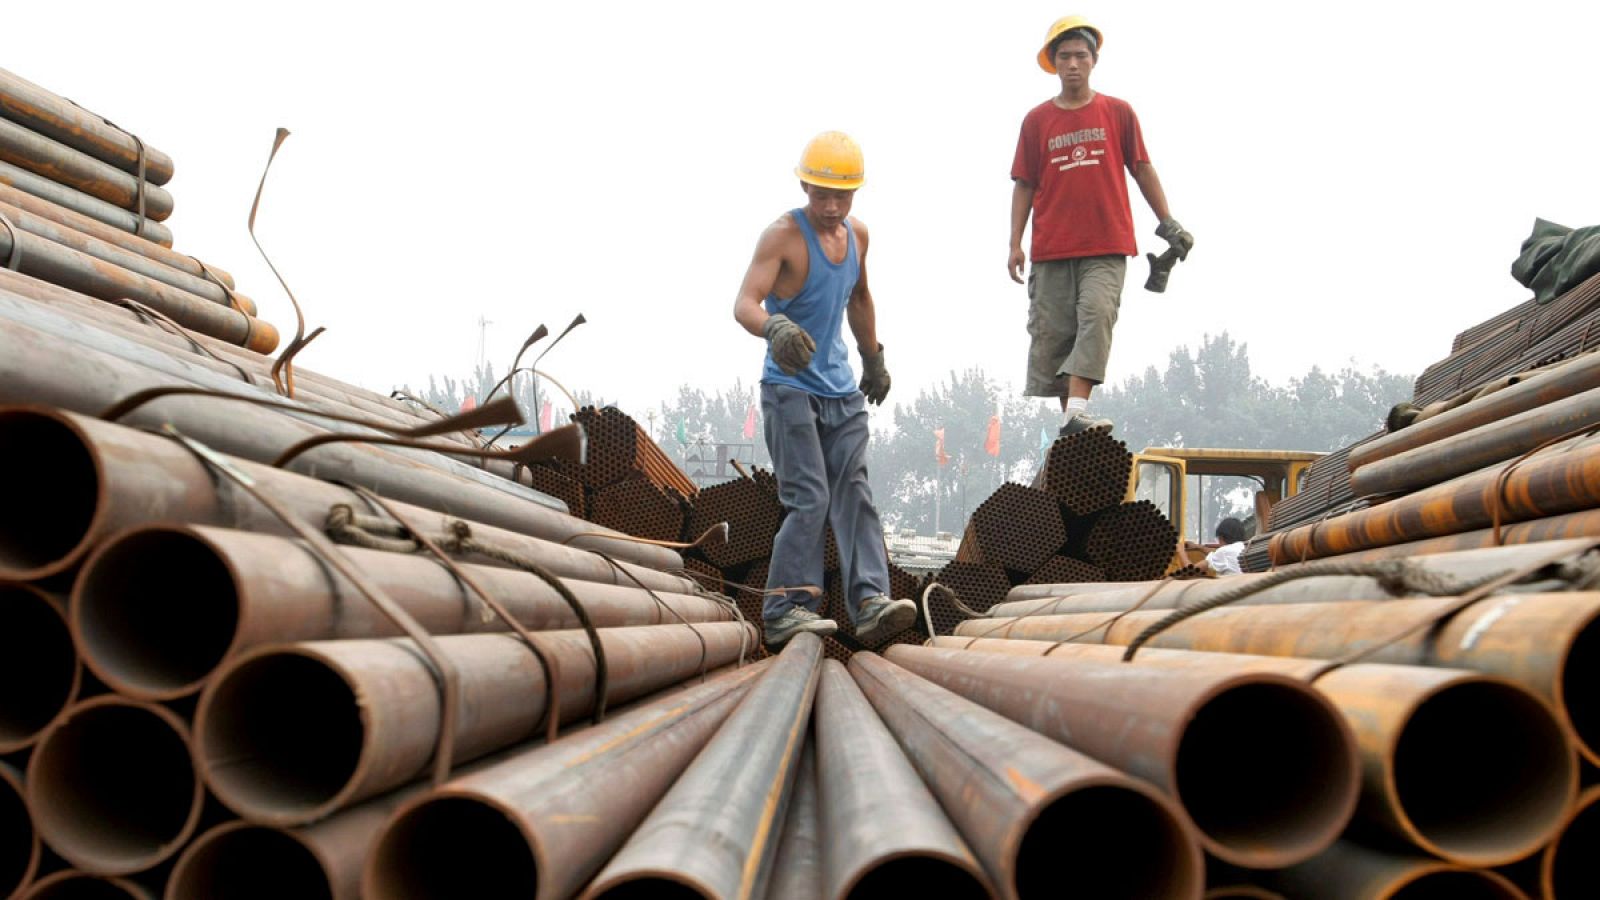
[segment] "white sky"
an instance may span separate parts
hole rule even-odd
[[[1143,292],[1144,260],[1131,263],[1109,380],[1164,363],[1172,347],[1225,329],[1247,344],[1257,372],[1278,383],[1310,367],[1354,364],[1414,373],[1447,352],[1454,332],[1526,298],[1507,272],[1536,215],[1574,226],[1600,223],[1600,185],[1590,161],[1600,141],[1591,46],[1600,25],[1600,3],[1093,3],[660,3],[110,2],[6,3],[0,65],[114,119],[175,158],[176,248],[228,269],[287,337],[295,326],[288,302],[247,237],[246,216],[276,126],[293,131],[273,168],[257,234],[324,335],[299,360],[306,367],[378,390],[471,370],[482,317],[491,321],[487,352],[501,370],[538,321],[557,331],[579,310],[590,319],[542,364],[569,387],[590,389],[637,416],[687,382],[714,389],[756,379],[762,347],[731,320],[733,297],[761,228],[803,199],[791,170],[804,143],[819,130],[847,130],[865,147],[868,177],[854,210],[873,230],[869,265],[896,401],[974,364],[1020,387],[1026,348],[1024,290],[1005,275],[1011,156],[1022,115],[1059,87],[1032,59],[1051,20],[1072,11],[1090,15],[1107,37],[1092,86],[1133,103],[1176,215],[1198,240],[1163,296]],[[1160,250],[1153,218],[1130,183],[1141,250]]]

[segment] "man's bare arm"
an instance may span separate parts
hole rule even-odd
[[[859,221],[851,219],[858,243],[859,277],[847,304],[846,313],[847,322],[860,350],[868,354],[876,352],[879,343],[876,335],[875,308],[868,281],[866,259],[869,239],[866,227]]]
[[[1026,255],[1022,248],[1023,235],[1028,222],[1036,189],[1033,185],[1019,179],[1014,179],[1011,213],[1010,249],[1008,270],[1012,279],[1018,283],[1023,283],[1022,273],[1026,262]]]
[[[734,317],[747,332],[758,337],[764,337],[764,327],[769,316],[763,305],[765,298],[772,293],[782,267],[784,235],[779,224],[773,224],[763,232],[739,290],[734,307]]]
[[[1159,222],[1165,222],[1172,218],[1160,179],[1153,165],[1148,162],[1139,162],[1132,167],[1132,175],[1144,198]]]

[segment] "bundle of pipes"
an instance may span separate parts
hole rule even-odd
[[[698,535],[717,524],[725,522],[729,525],[728,542],[702,545],[699,549],[708,561],[724,570],[768,557],[783,514],[783,509],[776,495],[750,478],[740,477],[702,489],[692,498],[686,534]]]
[[[696,497],[699,487],[669,459],[649,435],[631,418],[615,407],[596,408],[591,406],[578,409],[573,416],[573,421],[583,426],[590,438],[589,458],[580,469],[581,480],[594,491],[625,479],[643,477],[664,490],[670,488],[686,498]]]
[[[1106,432],[1086,431],[1056,440],[1049,449],[1045,461],[1036,474],[1033,487],[1055,496],[1069,516],[1085,516],[1120,503],[1124,499],[1132,470],[1132,455],[1124,443]]]
[[[1072,527],[1067,546],[1069,555],[1083,557],[1105,572],[1107,579],[1117,581],[1155,578],[1165,572],[1177,548],[1177,532],[1165,515],[1150,501],[1142,500],[1111,507]],[[1081,545],[1081,552],[1072,552]]]
[[[664,489],[644,478],[634,478],[611,484],[594,492],[589,504],[589,520],[600,526],[639,537],[668,542],[680,541],[684,536],[687,501],[673,488]]]
[[[989,562],[1006,569],[1012,577],[1025,577],[1045,563],[1067,541],[1058,500],[1045,491],[1007,482],[982,502],[972,513],[955,558],[964,562]]]
[[[591,512],[583,484],[576,474],[577,465],[561,464],[554,461],[543,461],[527,467],[528,484],[533,489],[563,502],[570,514],[582,518],[590,518]]]
[[[952,561],[930,576],[929,583],[941,585],[949,590],[934,589],[927,593],[927,613],[933,634],[948,634],[961,622],[969,618],[969,614],[955,605],[957,599],[968,609],[980,613],[1003,601],[1012,585],[1004,570],[995,564]]]
[[[162,186],[173,174],[171,158],[105,120],[9,72],[0,69],[0,225],[0,260],[17,273],[110,301],[135,300],[200,333],[261,352],[272,352],[279,340],[275,328],[256,318],[256,303],[236,291],[231,275],[171,250],[171,232],[157,223],[171,215],[172,197]]]
[[[1099,582],[1105,580],[1105,571],[1096,566],[1068,556],[1054,555],[1035,570],[1021,583],[1027,585],[1041,584],[1056,585],[1075,582]]]

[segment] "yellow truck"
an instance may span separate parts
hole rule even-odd
[[[1149,447],[1136,454],[1126,499],[1150,501],[1162,511],[1178,531],[1179,541],[1172,568],[1203,560],[1209,549],[1205,540],[1226,510],[1206,508],[1206,497],[1218,491],[1250,495],[1245,498],[1253,512],[1241,517],[1249,535],[1265,525],[1271,505],[1299,492],[1305,472],[1323,453],[1301,451],[1160,447]]]

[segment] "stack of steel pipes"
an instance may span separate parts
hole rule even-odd
[[[583,426],[590,439],[589,458],[578,470],[582,481],[593,492],[621,481],[643,478],[664,491],[671,490],[681,497],[695,498],[699,487],[678,468],[634,420],[615,407],[591,407],[578,409],[571,419]]]
[[[110,301],[136,301],[201,334],[260,352],[271,352],[278,344],[277,330],[257,317],[255,303],[237,291],[229,273],[172,250],[172,232],[159,223],[172,213],[172,195],[162,187],[173,176],[172,158],[108,121],[10,72],[0,69],[0,265],[24,275]]]
[[[942,653],[966,668],[1000,667],[981,683],[998,698],[1006,684],[1019,721],[1054,721],[1063,707],[1043,702],[1044,671],[1065,674],[1081,667],[1097,687],[1074,695],[1073,704],[1116,704],[1106,672],[1272,672],[1313,688],[1339,710],[1361,753],[1361,798],[1355,818],[1338,843],[1296,865],[1247,863],[1227,879],[1291,897],[1380,897],[1417,896],[1591,897],[1600,881],[1594,791],[1578,794],[1579,777],[1600,763],[1600,725],[1592,714],[1593,667],[1600,664],[1600,594],[1585,590],[1595,568],[1593,539],[1419,556],[1383,567],[1322,564],[1322,569],[1185,583],[1075,584],[1017,587],[1007,600],[915,653]],[[1231,750],[1240,765],[1261,765],[1288,758],[1242,742]],[[1237,803],[1248,799],[1216,782],[1197,782]],[[1207,847],[1222,863],[1241,865]]]

